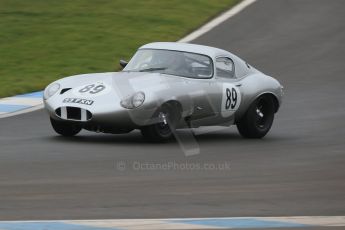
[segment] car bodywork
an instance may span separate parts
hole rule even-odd
[[[51,95],[46,96],[44,100],[45,107],[52,119],[79,124],[87,130],[111,133],[124,133],[157,122],[155,113],[163,104],[172,104],[180,113],[180,118],[177,127],[193,127],[217,125],[229,126],[233,124],[244,115],[250,105],[260,96],[266,94],[272,97],[275,107],[275,112],[279,109],[283,94],[282,87],[278,81],[273,78],[262,73],[235,55],[227,51],[216,48],[194,44],[157,42],[144,45],[138,50],[165,50],[185,52],[204,55],[210,58],[212,67],[212,75],[207,78],[195,78],[173,75],[154,71],[150,72],[130,71],[125,69],[119,72],[97,73],[72,76],[58,80],[49,85],[45,91],[45,96],[54,86],[59,89]],[[221,58],[231,59],[234,70],[232,77],[222,77],[216,65]],[[140,100],[144,100],[142,104],[135,108],[127,108],[123,107],[123,102],[139,92]]]

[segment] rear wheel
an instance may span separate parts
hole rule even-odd
[[[237,123],[237,127],[239,132],[243,137],[250,138],[261,138],[265,136],[271,128],[274,118],[275,109],[274,106],[274,102],[271,96],[263,95],[254,101],[245,114]]]
[[[175,106],[169,105],[165,105],[154,115],[155,119],[158,119],[157,122],[151,125],[146,126],[141,129],[141,132],[144,138],[149,141],[156,142],[163,142],[172,139],[175,131],[176,124],[179,118],[179,110]]]
[[[68,123],[66,122],[60,121],[50,118],[51,124],[55,132],[63,136],[74,136],[80,132],[81,131],[81,127],[75,124]]]

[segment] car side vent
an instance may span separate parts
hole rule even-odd
[[[73,88],[65,88],[63,89],[62,89],[60,93],[61,95],[68,91],[72,89]]]

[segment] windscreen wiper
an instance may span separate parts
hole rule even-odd
[[[148,68],[140,70],[140,72],[150,71],[154,71],[163,70],[167,69],[167,67],[156,67],[154,68]]]

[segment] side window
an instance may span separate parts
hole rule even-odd
[[[224,57],[218,57],[220,58],[216,58],[216,69],[217,75],[218,77],[227,78],[235,78],[235,68],[234,63],[230,58]]]

